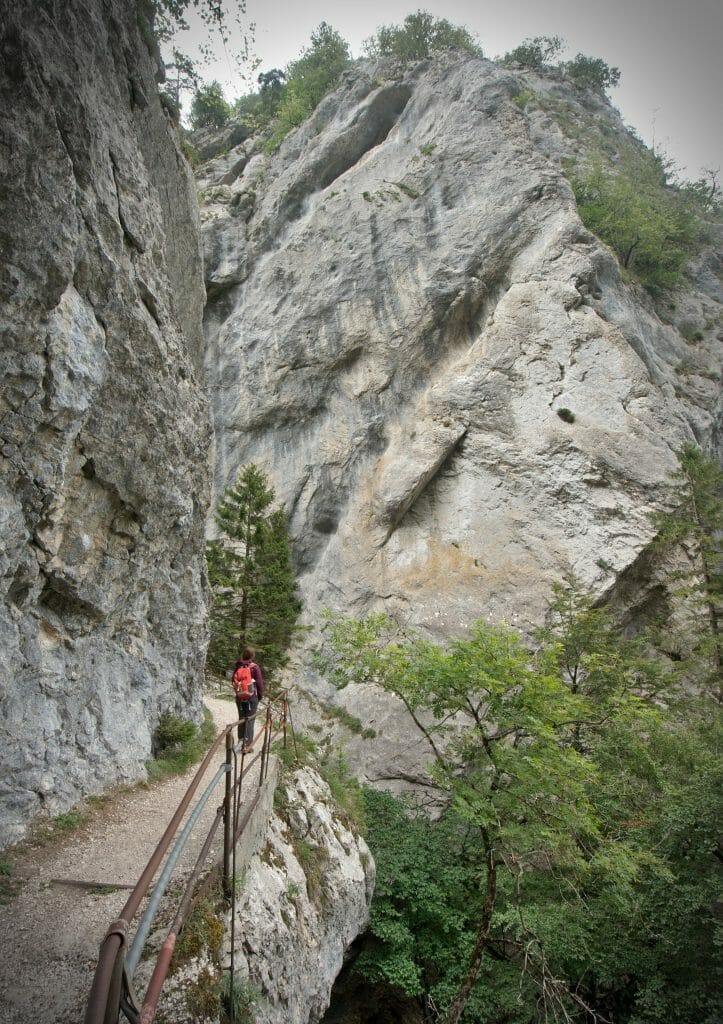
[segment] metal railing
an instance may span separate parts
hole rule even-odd
[[[153,1020],[178,937],[198,895],[195,891],[204,868],[210,861],[213,842],[222,821],[224,828],[222,857],[211,866],[206,882],[221,870],[224,894],[232,903],[230,980],[232,992],[234,970],[236,845],[258,801],[260,788],[267,777],[272,742],[280,736],[287,746],[287,726],[291,721],[288,699],[285,693],[278,701],[267,702],[261,751],[248,757],[242,739],[234,745],[233,730],[238,727],[243,737],[248,717],[232,722],[216,738],[190,784],[119,916],[110,926],[102,942],[84,1019],[86,1024],[117,1024],[121,1013],[133,1024],[149,1024]],[[224,795],[188,879],[177,910],[159,953],[143,999],[139,999],[134,989],[133,979],[160,903],[183,851],[203,810],[222,778],[225,782]],[[205,774],[222,744],[225,748],[225,758],[202,793],[170,851],[130,944],[129,930]],[[256,794],[241,814],[242,785],[250,767],[259,762],[259,776]],[[279,715],[274,722],[274,707]]]

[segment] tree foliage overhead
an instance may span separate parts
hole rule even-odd
[[[547,623],[531,651],[515,631],[475,623],[468,636],[439,646],[376,615],[360,622],[328,618],[318,663],[336,684],[373,680],[405,703],[429,746],[431,776],[447,806],[444,816],[424,834],[418,817],[386,797],[373,796],[367,809],[371,846],[378,863],[377,895],[369,940],[359,966],[373,979],[386,981],[419,998],[440,1021],[528,1024],[540,1020],[634,1022],[714,1020],[719,1007],[716,977],[709,971],[716,935],[715,905],[720,833],[720,721],[710,701],[669,693],[675,678],[644,649],[644,640],[628,641],[577,587],[558,587]]]
[[[374,35],[365,41],[364,49],[369,57],[391,57],[404,61],[418,60],[428,57],[432,51],[456,48],[466,50],[476,56],[482,56],[482,50],[468,30],[461,26],[452,25],[447,19],[435,17],[427,11],[419,10],[407,16],[401,26],[390,25],[380,26]]]
[[[287,522],[284,509],[273,507],[275,495],[262,471],[252,464],[243,469],[234,487],[226,489],[215,518],[220,538],[207,544],[207,561],[213,600],[211,615],[211,635],[207,660],[211,668],[223,673],[238,657],[246,645],[255,648],[259,660],[269,674],[285,663],[301,609],[292,564]]]

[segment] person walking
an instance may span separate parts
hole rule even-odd
[[[252,748],[254,741],[255,718],[259,702],[263,697],[263,678],[261,670],[254,660],[255,654],[253,648],[247,647],[242,652],[241,657],[235,664],[233,674],[233,683],[239,717],[241,721],[238,728],[238,739],[244,741],[241,752],[249,752]]]

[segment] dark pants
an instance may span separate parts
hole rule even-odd
[[[259,702],[258,696],[247,700],[241,700],[236,697],[236,702],[239,718],[243,719],[247,719],[246,723],[241,723],[238,728],[238,740],[244,739],[244,746],[249,746],[253,741],[254,736],[255,718]]]

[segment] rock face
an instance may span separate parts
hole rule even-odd
[[[143,6],[120,1],[52,3],[19,0],[0,14],[0,104],[3,110],[0,299],[2,306],[0,421],[0,645],[2,664],[0,828],[3,844],[20,836],[30,814],[61,812],[83,791],[142,775],[154,728],[162,711],[198,715],[206,631],[203,532],[207,503],[208,424],[204,397],[197,380],[202,348],[201,317],[204,295],[194,187],[174,132],[159,102]]]
[[[242,894],[237,905],[235,974],[260,997],[254,1009],[255,1024],[317,1024],[328,1006],[333,983],[341,968],[346,950],[366,927],[375,878],[375,866],[364,840],[354,835],[336,812],[327,784],[312,769],[302,767],[278,787],[284,792],[283,811],[272,817],[265,847],[251,862],[245,874]]]
[[[628,608],[647,603],[649,585],[634,574],[654,534],[648,514],[660,508],[679,445],[693,439],[709,452],[715,445],[720,417],[720,258],[709,251],[694,269],[696,284],[658,312],[646,292],[623,278],[616,258],[580,221],[562,160],[595,147],[632,142],[618,114],[605,100],[565,83],[464,55],[445,55],[405,67],[359,62],[338,89],[271,157],[245,141],[202,168],[202,211],[208,302],[205,316],[207,385],[215,430],[215,499],[250,460],[264,466],[291,515],[303,596],[310,619],[325,605],[355,615],[382,608],[440,637],[461,631],[475,617],[527,626],[542,619],[553,582],[571,571],[598,594],[611,594],[625,575]],[[340,700],[380,734],[359,756],[369,778],[415,774],[400,748],[397,712],[351,686]]]

